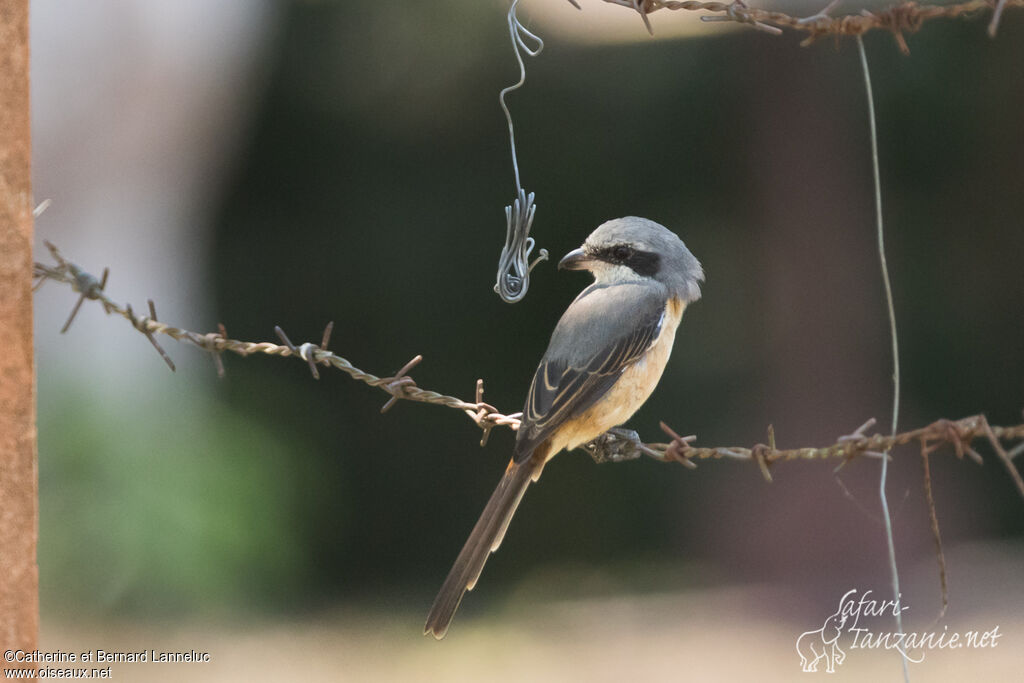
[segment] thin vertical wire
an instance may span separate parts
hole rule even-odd
[[[861,34],[856,37],[865,84],[869,116],[873,171],[878,250],[888,310],[893,361],[893,386],[892,435],[897,434],[900,398],[900,372],[897,331],[892,289],[886,259],[885,249],[876,119],[872,87],[866,54]],[[898,601],[900,597],[899,578],[892,525],[886,491],[887,475],[889,457],[884,457],[882,461],[879,488],[879,493],[887,542],[893,595],[893,599]],[[909,683],[909,675],[906,652],[900,649],[904,680]],[[903,634],[901,611],[897,610],[895,616],[898,633]]]
[[[536,209],[534,202],[535,193],[528,193],[521,187],[513,122],[512,117],[505,100],[507,93],[522,87],[525,82],[526,72],[522,52],[532,57],[536,56],[543,50],[544,44],[541,38],[524,27],[518,19],[516,11],[519,0],[513,0],[507,16],[510,38],[520,72],[519,81],[499,91],[499,102],[507,120],[513,169],[516,188],[516,196],[511,204],[505,208],[506,218],[506,240],[499,258],[498,270],[494,290],[506,303],[515,303],[523,299],[528,289],[530,272],[539,262],[548,258],[547,250],[541,249],[537,258],[531,263],[529,259],[536,241],[529,236]],[[526,41],[527,37],[535,42],[533,48]]]
[[[525,51],[531,58],[540,54],[544,47],[544,42],[540,37],[526,29],[518,19],[516,11],[519,0],[513,0],[508,15],[508,22],[510,37],[520,72],[519,81],[501,90],[499,94],[499,101],[506,118],[508,126],[512,159],[517,195],[523,190],[520,181],[513,122],[512,117],[505,100],[506,95],[510,92],[519,89],[524,85],[526,76],[525,64],[521,52]],[[535,41],[536,46],[531,48],[524,40],[524,35]]]

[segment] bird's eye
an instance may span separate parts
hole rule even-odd
[[[624,261],[630,257],[632,250],[628,246],[622,245],[615,246],[612,251],[612,254],[615,259],[620,261]]]

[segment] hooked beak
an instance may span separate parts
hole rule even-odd
[[[575,270],[582,270],[587,269],[592,260],[587,256],[582,248],[577,248],[564,256],[558,264],[558,269]]]

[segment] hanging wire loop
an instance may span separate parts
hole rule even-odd
[[[507,303],[516,303],[524,298],[529,286],[529,274],[540,261],[549,259],[547,250],[541,249],[538,257],[530,264],[529,258],[536,242],[529,235],[536,209],[533,192],[528,194],[521,187],[512,117],[505,100],[507,93],[522,87],[525,82],[526,72],[522,52],[533,58],[543,50],[544,44],[541,38],[527,29],[519,22],[516,11],[519,0],[513,0],[508,15],[509,34],[520,71],[520,77],[516,83],[501,90],[499,96],[500,105],[505,115],[508,125],[512,161],[517,195],[510,206],[506,206],[507,230],[505,244],[502,250],[494,290]]]
[[[519,189],[518,196],[511,205],[505,207],[507,223],[506,241],[499,260],[498,278],[494,289],[506,303],[516,303],[524,297],[528,288],[529,274],[540,261],[548,259],[549,255],[547,249],[541,249],[537,258],[531,264],[529,257],[535,245],[535,240],[528,236],[536,210],[533,193],[526,194],[525,190]]]

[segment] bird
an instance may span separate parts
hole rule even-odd
[[[529,387],[510,462],[436,597],[426,620],[424,634],[443,639],[466,591],[474,589],[489,554],[497,550],[528,486],[539,478],[546,463],[562,450],[571,450],[626,422],[651,394],[661,378],[672,349],[676,332],[686,306],[700,299],[703,267],[674,232],[649,219],[630,216],[607,221],[595,229],[580,247],[567,253],[558,264],[558,270],[588,270],[595,279],[568,307],[557,324]]]

